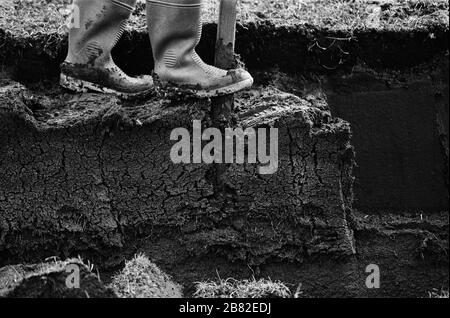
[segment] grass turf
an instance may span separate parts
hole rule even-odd
[[[163,272],[144,255],[137,255],[131,260],[126,263],[124,269],[119,273],[113,277],[111,287],[119,297],[124,298],[181,298],[182,296],[181,286],[173,282],[170,277]]]
[[[437,26],[448,29],[449,21],[449,5],[448,0],[306,0],[239,0],[238,22],[242,24],[269,20],[277,26],[305,25],[327,30],[351,33],[357,30],[366,29],[371,29],[391,31],[399,31],[425,29]],[[0,4],[0,28],[20,37],[26,37],[44,34],[66,34],[64,23],[70,12],[68,8],[71,0],[3,0]],[[146,26],[145,17],[145,0],[138,0],[137,8],[128,27],[136,30],[145,30]],[[216,21],[219,0],[204,0],[203,19],[204,23],[212,23]]]
[[[196,284],[196,290],[193,296],[195,298],[291,298],[291,292],[287,286],[280,282],[273,282],[270,280],[263,279],[257,280],[245,280],[241,281],[230,278],[225,280],[220,279],[218,282],[208,281],[210,282],[200,282]]]

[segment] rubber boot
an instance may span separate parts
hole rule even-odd
[[[125,97],[137,96],[151,92],[154,87],[151,75],[136,77],[131,77],[125,74],[114,62],[111,56],[111,51],[123,34],[127,21],[133,11],[136,0],[74,0],[73,4],[79,13],[79,26],[76,22],[69,32],[69,48],[67,57],[61,67],[60,84],[64,87],[77,92],[85,92],[89,90],[104,93],[111,93]]]
[[[206,64],[194,50],[200,41],[202,29],[201,16],[202,0],[147,0],[147,21],[155,66],[154,72],[157,78],[158,84],[169,91],[180,91],[201,98],[231,94],[249,87],[253,84],[253,79],[249,73],[243,69],[236,69],[227,71]]]

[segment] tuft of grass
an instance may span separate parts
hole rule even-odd
[[[443,290],[433,289],[433,291],[429,292],[428,291],[429,297],[430,298],[449,298],[449,290]]]
[[[132,260],[126,262],[125,267],[121,272],[113,277],[113,280],[110,286],[120,298],[181,298],[182,296],[181,286],[172,281],[170,277],[162,271],[144,255],[140,254],[135,256]]]
[[[269,279],[251,280],[237,280],[230,278],[225,280],[219,279],[218,282],[211,281],[205,282],[198,282],[195,286],[196,290],[192,297],[196,298],[291,298],[291,292],[287,286],[280,282],[273,282]]]

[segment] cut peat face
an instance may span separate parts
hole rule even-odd
[[[1,203],[2,244],[9,246],[7,252],[26,256],[25,251],[39,247],[49,252],[63,242],[72,242],[74,249],[98,251],[128,246],[141,238],[159,234],[176,241],[179,252],[197,255],[218,253],[232,260],[243,260],[258,264],[272,257],[301,261],[306,257],[325,254],[335,257],[351,255],[355,252],[352,231],[348,225],[347,214],[351,212],[353,152],[350,142],[350,126],[339,119],[331,120],[322,100],[307,100],[272,89],[257,89],[253,95],[246,92],[237,98],[245,106],[237,113],[239,127],[247,128],[273,127],[279,130],[278,170],[273,174],[261,175],[259,163],[229,164],[218,170],[213,165],[204,163],[173,163],[170,156],[173,143],[170,139],[172,131],[181,127],[191,131],[194,121],[210,122],[208,115],[210,103],[206,101],[192,101],[169,107],[160,100],[152,100],[127,107],[114,97],[100,94],[61,95],[55,99],[45,95],[36,96],[17,83],[2,88],[0,115],[2,141],[1,168]],[[46,102],[44,111],[32,115],[26,104],[32,100]],[[27,233],[27,240],[16,241],[17,233]]]

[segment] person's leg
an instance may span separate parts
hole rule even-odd
[[[203,62],[194,49],[200,41],[202,28],[201,15],[202,0],[147,0],[147,20],[155,65],[155,73],[158,78],[158,82],[164,87],[190,92],[199,97],[211,97],[221,95],[230,94],[249,87],[253,84],[253,79],[249,73],[243,69],[238,69],[227,71],[214,67]]]
[[[79,10],[80,19],[79,28],[71,28],[69,32],[69,48],[67,57],[61,67],[61,85],[71,90],[80,91],[92,90],[100,92],[113,93],[125,96],[136,95],[149,92],[153,89],[153,80],[151,76],[131,77],[127,76],[120,68],[116,66],[111,56],[111,51],[119,40],[124,30],[125,25],[133,10],[136,0],[74,0],[74,4]]]

